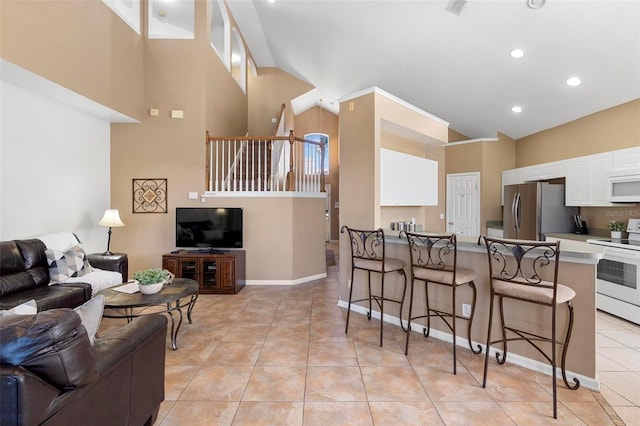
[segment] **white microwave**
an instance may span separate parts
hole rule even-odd
[[[609,175],[607,189],[607,200],[613,203],[617,202],[628,203],[636,203],[640,202],[640,170],[634,170],[630,170],[615,172]]]

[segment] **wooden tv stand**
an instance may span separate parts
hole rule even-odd
[[[228,294],[237,294],[245,285],[245,250],[226,250],[206,252],[195,250],[177,250],[173,252],[164,254],[162,258],[162,267],[173,273],[176,277],[192,279],[199,283],[199,293]]]

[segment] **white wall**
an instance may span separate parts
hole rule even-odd
[[[0,81],[0,240],[20,239],[48,232],[67,231],[75,232],[84,243],[87,252],[101,252],[106,249],[107,229],[96,226],[110,202],[110,123],[4,81]],[[112,240],[112,249],[117,250],[117,234],[126,228],[114,228]]]

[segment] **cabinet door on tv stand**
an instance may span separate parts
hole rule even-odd
[[[219,288],[233,292],[235,283],[234,282],[234,271],[235,263],[233,259],[219,259],[219,275],[220,279],[219,284]]]
[[[215,292],[219,287],[219,282],[218,259],[202,259],[202,282],[200,283],[201,291],[204,293],[211,292]]]
[[[177,277],[180,278],[179,274],[178,273],[178,260],[175,258],[171,258],[163,256],[162,263],[162,268],[167,270],[173,274]]]

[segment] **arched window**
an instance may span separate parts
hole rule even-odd
[[[228,14],[222,0],[210,0],[210,45],[218,55],[229,71],[230,69],[230,27]]]
[[[240,34],[236,28],[232,28],[231,47],[231,73],[233,77],[239,85],[243,92],[246,93],[246,52]]]
[[[307,173],[312,173],[317,167],[317,162],[319,161],[320,149],[317,145],[305,144],[305,167]],[[311,133],[305,135],[304,138],[313,141],[324,143],[324,159],[323,170],[325,175],[329,175],[329,135],[322,133]]]

